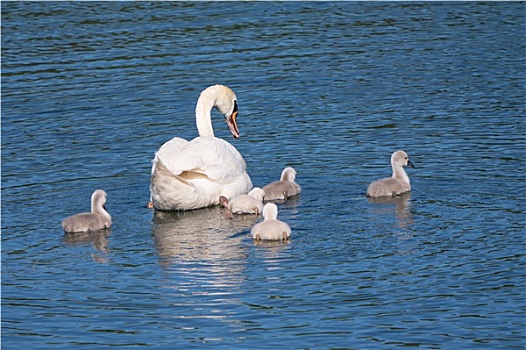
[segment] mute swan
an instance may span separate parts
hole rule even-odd
[[[294,182],[296,176],[296,172],[294,168],[290,167],[286,167],[282,172],[280,180],[271,183],[263,187],[265,194],[264,201],[286,199],[289,197],[295,196],[301,192],[301,188],[298,184]]]
[[[94,191],[91,197],[91,213],[81,213],[65,218],[62,222],[62,226],[65,232],[71,233],[76,232],[81,232],[94,231],[104,229],[111,227],[112,221],[111,216],[106,210],[105,206],[107,195],[105,191],[99,189]]]
[[[274,241],[281,240],[286,241],[290,237],[291,233],[291,229],[288,224],[282,221],[278,220],[277,221],[278,209],[275,203],[267,203],[263,208],[263,213],[264,221],[257,224],[252,228],[251,233],[252,237],[257,241],[264,240],[270,240]]]
[[[393,153],[391,157],[391,162],[393,173],[392,177],[378,180],[371,183],[368,187],[366,196],[371,197],[396,196],[406,192],[411,191],[410,181],[403,167],[406,166],[414,167],[413,163],[410,161],[406,152],[400,150]]]
[[[219,196],[223,195],[230,198],[242,193],[247,193],[252,187],[252,182],[246,171],[245,161],[238,151],[229,143],[214,136],[211,118],[211,111],[214,107],[224,115],[227,124],[232,135],[236,140],[240,136],[236,121],[238,110],[236,94],[229,88],[222,85],[213,85],[202,91],[196,105],[196,123],[199,136],[190,141],[177,137],[165,143],[156,153],[153,162],[150,189],[153,207],[159,210],[179,210],[196,209],[219,204]]]
[[[263,206],[263,198],[265,193],[260,187],[255,187],[247,194],[241,194],[229,200],[224,196],[220,196],[219,201],[222,205],[229,209],[232,213],[239,214],[254,214],[258,215],[262,212]]]

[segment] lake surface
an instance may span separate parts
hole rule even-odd
[[[452,3],[352,2],[220,2],[2,2],[2,349],[142,348],[165,349],[334,349],[409,348],[458,349],[524,349],[526,336],[525,179],[526,152],[525,89],[526,84],[525,7],[523,2]],[[229,217],[221,207],[178,213],[156,213],[148,209],[151,161],[157,148],[173,137],[197,137],[193,110],[201,89],[218,82],[230,86],[238,96],[240,140],[233,140],[219,113],[213,112],[216,135],[231,142],[244,157],[254,185],[261,186],[277,179],[285,166],[294,166],[303,191],[299,197],[279,204],[279,218],[292,226],[292,240],[286,244],[255,244],[248,232],[261,217]],[[393,201],[371,201],[364,196],[369,182],[390,175],[389,155],[404,148],[417,168],[407,169],[414,191]],[[114,225],[107,233],[64,235],[59,222],[65,217],[89,209],[91,193],[98,188],[106,190]]]

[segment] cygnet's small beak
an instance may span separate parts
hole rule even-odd
[[[227,197],[221,195],[219,198],[219,201],[220,205],[224,206],[224,207],[228,208],[228,201]]]
[[[409,160],[408,159],[407,165],[413,168],[415,168],[414,164]]]

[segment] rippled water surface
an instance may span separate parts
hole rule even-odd
[[[201,2],[2,2],[2,347],[8,349],[135,348],[299,349],[350,348],[524,349],[526,328],[525,183],[525,10],[523,2],[454,3],[298,2],[273,3]],[[195,138],[194,107],[200,91],[215,82],[228,85],[238,93],[240,140],[233,140],[219,114],[213,113],[216,135],[230,141],[244,156],[254,185],[261,186],[278,178],[284,166],[294,166],[304,192],[298,198],[278,204],[281,218],[293,228],[292,240],[286,244],[254,244],[248,232],[260,217],[229,217],[221,207],[180,213],[155,213],[148,209],[150,162],[160,145],[174,136]],[[364,195],[368,182],[390,175],[389,154],[398,149],[406,150],[417,167],[408,171],[414,191],[392,201],[370,201]],[[89,197],[95,188],[105,188],[114,224],[109,232],[64,236],[59,223],[64,217],[89,209]]]

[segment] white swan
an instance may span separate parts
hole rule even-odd
[[[294,168],[290,167],[286,167],[282,172],[281,177],[279,181],[275,181],[263,187],[265,194],[264,200],[266,201],[286,199],[293,196],[298,195],[301,191],[301,187],[294,181],[296,176],[296,172]]]
[[[366,196],[371,197],[396,196],[406,192],[411,191],[410,181],[403,167],[406,166],[414,167],[413,163],[410,161],[406,152],[400,150],[393,153],[391,157],[391,162],[393,174],[391,178],[385,178],[372,182],[368,187]]]
[[[65,218],[62,222],[62,226],[65,232],[71,233],[78,232],[82,232],[95,231],[111,227],[112,221],[111,215],[106,210],[105,206],[107,195],[105,191],[99,189],[94,191],[91,197],[91,213],[81,213]]]
[[[238,110],[236,94],[229,88],[222,85],[215,85],[207,88],[201,93],[196,105],[196,123],[199,135],[191,141],[176,137],[164,144],[157,152],[153,161],[150,189],[153,207],[159,210],[184,210],[201,208],[219,204],[219,196],[223,195],[230,198],[242,193],[247,193],[252,187],[252,182],[246,171],[245,161],[238,151],[229,143],[214,136],[210,114],[213,107],[223,114],[232,135],[236,139],[240,136],[236,121]]]
[[[278,209],[275,203],[267,203],[263,208],[263,213],[264,221],[257,224],[252,228],[251,233],[252,237],[257,241],[263,240],[267,240],[276,241],[281,240],[285,241],[290,238],[291,233],[291,229],[288,224],[282,221],[278,220],[277,221]]]
[[[232,213],[239,214],[253,214],[258,215],[262,212],[263,206],[263,198],[265,193],[262,189],[258,187],[254,187],[248,194],[241,194],[229,200],[224,196],[220,196],[219,201],[222,205],[229,209]]]

